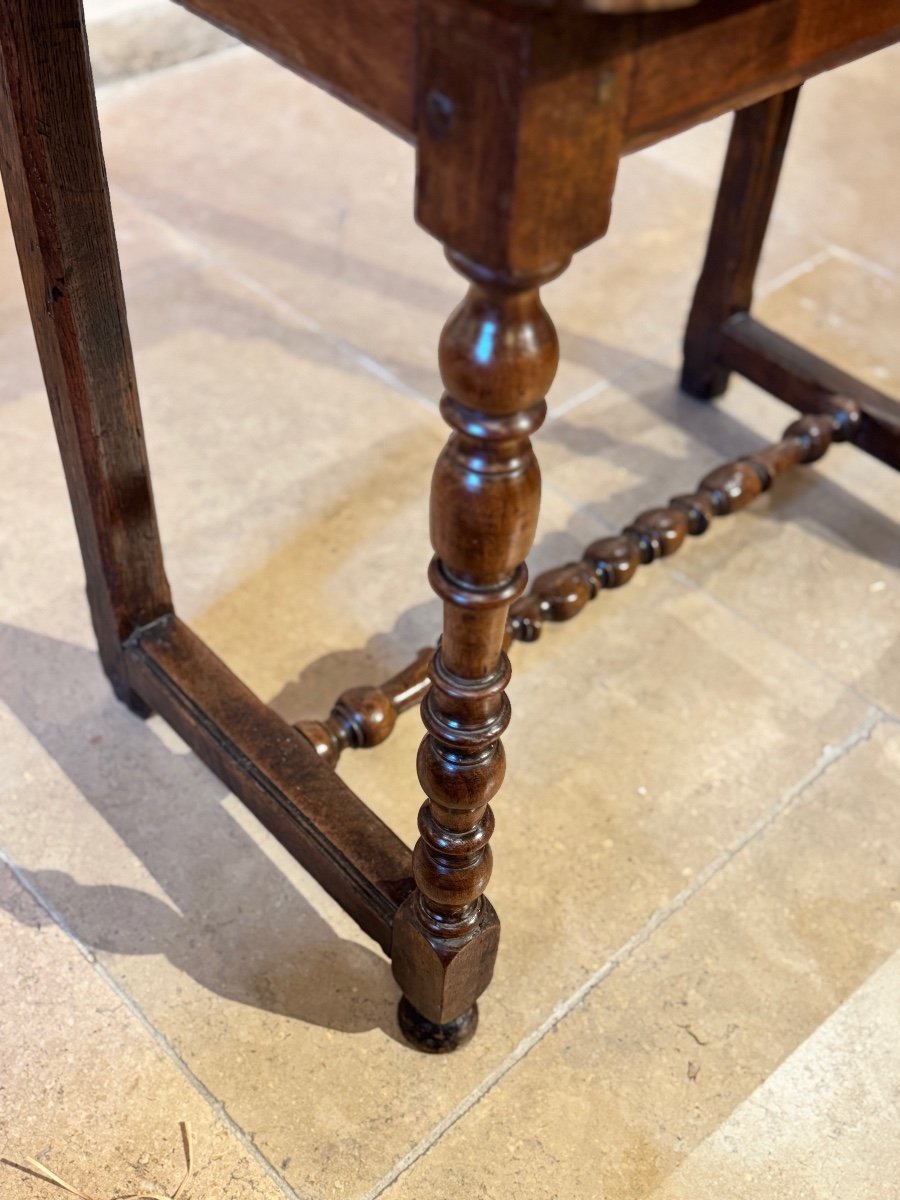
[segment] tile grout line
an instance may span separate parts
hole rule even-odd
[[[303,1200],[260,1150],[252,1139],[228,1112],[223,1103],[218,1099],[180,1056],[170,1042],[102,963],[95,954],[77,935],[63,916],[33,883],[26,869],[21,866],[0,846],[0,862],[7,867],[19,883],[84,958],[190,1086],[207,1104],[217,1121],[227,1129],[279,1190],[289,1200]]]
[[[611,385],[611,379],[607,376],[601,376],[593,384],[589,385],[552,408],[548,410],[546,420],[548,426],[582,404],[609,389]]]
[[[555,1007],[540,1025],[524,1038],[499,1066],[494,1070],[376,1184],[357,1200],[378,1200],[407,1170],[428,1153],[451,1128],[472,1109],[527,1055],[600,984],[625,962],[736,858],[751,843],[763,834],[801,795],[836,763],[859,744],[868,740],[875,729],[884,719],[878,710],[873,708],[861,725],[836,746],[827,746],[811,769],[784,793],[754,822],[699,873],[691,883],[660,909],[570,996]]]
[[[892,269],[874,261],[851,249],[835,243],[830,243],[828,248],[833,257],[867,272],[889,283],[896,283],[897,275]]]
[[[277,312],[287,315],[296,324],[348,357],[367,373],[435,413],[437,407],[434,401],[410,385],[379,361],[349,341],[327,329],[305,313],[268,288],[263,283],[211,249],[205,242],[184,233],[131,192],[118,185],[110,185],[110,194],[122,196],[153,222],[164,227],[170,237],[198,255],[204,265],[212,266],[253,294]]]
[[[787,285],[811,273],[820,266],[825,264],[832,256],[832,247],[825,246],[792,266],[787,268],[755,289],[754,296],[756,300],[765,299]]]
[[[203,241],[185,233],[131,191],[118,185],[110,184],[111,195],[119,194],[156,224],[163,227],[170,237],[198,255],[203,263],[214,267],[252,293],[277,312],[285,313],[296,323],[354,361],[357,365],[380,381],[414,400],[433,414],[438,414],[438,402],[409,384],[382,362],[340,335],[332,332],[257,279],[212,249]],[[646,364],[643,359],[621,370],[599,375],[595,382],[548,410],[547,424],[567,414],[588,400],[612,387],[624,384]],[[655,346],[647,358],[651,363],[677,339],[669,335]],[[228,49],[218,53],[229,53]]]
[[[632,377],[640,372],[646,361],[656,363],[670,348],[680,347],[683,337],[683,328],[680,334],[669,334],[655,345],[642,361],[635,363],[621,371],[600,376],[596,382],[563,401],[548,412],[547,423],[549,425],[610,388],[626,386]],[[754,299],[763,300],[794,281],[813,271],[833,257],[844,258],[861,266],[870,266],[864,258],[835,245],[828,245],[806,257],[759,286],[755,291]],[[673,373],[673,378],[677,377],[678,367]]]
[[[899,721],[900,717],[854,685],[836,674],[826,666],[805,655],[793,644],[750,617],[740,609],[729,603],[706,585],[694,579],[685,568],[663,559],[658,564],[662,571],[666,572],[679,584],[689,590],[697,592],[742,623],[780,646],[804,664],[842,688],[879,713],[882,718],[891,722]],[[544,489],[580,513],[584,506],[563,487],[545,479],[542,484]],[[621,531],[622,525],[610,521],[599,512],[584,513],[591,522],[613,534]]]
[[[666,370],[670,370],[659,361],[671,347],[680,345],[683,336],[683,332],[677,335],[668,334],[658,342],[644,355],[636,356],[636,361],[625,367],[599,376],[596,383],[590,385],[556,405],[548,411],[546,422],[548,426],[611,388],[617,388],[625,390],[630,380],[648,367],[662,366]]]

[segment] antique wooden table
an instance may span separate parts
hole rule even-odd
[[[820,458],[833,440],[846,440],[896,466],[900,463],[900,405],[786,341],[750,316],[753,281],[799,87],[807,78],[900,38],[900,0],[345,0],[188,0],[188,7],[312,79],[416,144],[416,219],[441,242],[469,289],[441,336],[442,412],[452,432],[435,470],[432,493],[433,587],[445,603],[440,647],[382,686],[344,692],[327,719],[290,727],[249,691],[174,613],[163,565],[148,472],[80,0],[0,0],[0,156],[19,258],[78,529],[101,660],[119,697],[139,713],[157,710],[389,955],[401,990],[400,1023],[409,1040],[426,1050],[452,1050],[475,1031],[477,998],[489,982],[498,945],[498,916],[483,894],[491,872],[492,800],[503,782],[509,641],[536,638],[544,621],[569,619],[601,589],[626,584],[640,564],[673,552],[714,518],[743,507],[791,466]],[[694,396],[713,398],[736,370],[804,413],[777,443],[712,472],[697,488],[588,547],[582,559],[541,576],[526,595],[525,565],[537,521],[540,479],[529,436],[540,427],[558,356],[555,330],[539,299],[539,286],[563,271],[575,251],[605,234],[619,157],[730,109],[737,111],[706,260],[687,328],[682,386]],[[417,768],[425,796],[413,853],[339,779],[333,768],[342,749],[377,744],[388,735],[398,713],[421,699],[425,732]]]

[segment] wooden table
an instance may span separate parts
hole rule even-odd
[[[443,245],[469,289],[444,328],[438,351],[446,391],[440,407],[452,433],[434,471],[431,583],[445,605],[440,648],[385,685],[348,690],[325,720],[291,727],[254,696],[174,613],[163,565],[143,437],[80,0],[4,0],[0,7],[0,157],[16,243],[78,529],[101,660],[119,697],[139,713],[157,710],[389,955],[401,989],[400,1024],[410,1041],[428,1051],[454,1049],[475,1032],[477,998],[490,980],[498,944],[499,920],[484,893],[491,871],[492,800],[503,782],[509,642],[536,638],[545,620],[569,620],[601,589],[626,584],[640,565],[673,552],[717,517],[740,509],[795,464],[817,460],[834,440],[846,440],[896,466],[900,463],[900,406],[758,324],[750,315],[753,281],[799,87],[805,79],[900,38],[900,0],[242,0],[189,0],[188,7],[332,91],[417,146],[416,217]],[[606,232],[620,157],[730,109],[737,112],[708,251],[688,325],[682,386],[699,398],[719,395],[735,369],[804,413],[777,443],[712,472],[692,493],[639,516],[619,534],[588,546],[582,559],[541,576],[526,595],[525,566],[538,515],[540,476],[529,437],[540,427],[559,355],[554,327],[539,298],[540,286],[563,271],[574,253]],[[417,763],[425,798],[413,853],[345,786],[333,769],[341,750],[383,742],[399,712],[421,700],[426,732]]]

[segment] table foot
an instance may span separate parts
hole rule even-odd
[[[443,1054],[452,1052],[467,1044],[473,1037],[478,1025],[478,1008],[476,1003],[454,1020],[444,1024],[433,1023],[417,1011],[404,996],[398,1004],[398,1021],[400,1029],[407,1041],[420,1051],[431,1054]]]

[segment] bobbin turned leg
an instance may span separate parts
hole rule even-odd
[[[81,0],[4,0],[0,7],[0,164],[32,322],[62,458],[87,577],[87,593],[102,662],[119,698],[144,715],[149,710],[126,679],[124,641],[139,628],[172,611],[153,503],[84,26]]]
[[[799,91],[797,87],[739,111],[735,114],[703,268],[698,282],[686,330],[681,387],[697,398],[710,399],[724,393],[730,373],[718,360],[722,324],[737,313],[750,311],[755,277],[781,169]]]
[[[514,279],[476,268],[453,254],[450,261],[472,282],[467,296],[445,326],[440,343],[440,366],[446,390],[440,410],[453,431],[438,461],[432,482],[431,535],[436,554],[430,569],[430,583],[444,602],[443,636],[430,668],[432,686],[421,707],[427,732],[418,753],[418,778],[427,796],[419,815],[420,837],[412,857],[416,890],[401,907],[394,927],[393,970],[404,991],[399,1013],[402,1032],[423,1049],[438,1052],[454,1049],[472,1037],[477,1022],[476,999],[491,980],[500,926],[495,912],[483,894],[491,873],[490,838],[495,821],[489,804],[503,781],[505,763],[501,735],[509,722],[510,708],[505,692],[510,666],[502,650],[509,604],[522,594],[527,576],[523,561],[532,544],[539,512],[540,475],[529,437],[545,419],[545,396],[558,364],[557,333],[539,300],[538,278]]]
[[[459,5],[451,0],[421,0],[418,11],[417,221],[446,247],[452,265],[470,282],[468,293],[441,336],[442,414],[453,432],[436,466],[431,499],[432,585],[444,601],[443,637],[431,665],[432,686],[422,706],[426,734],[418,755],[418,777],[426,794],[412,863],[416,889],[399,908],[393,931],[393,971],[403,991],[400,1025],[412,1042],[429,1051],[454,1049],[474,1033],[477,999],[491,978],[500,933],[496,913],[483,894],[491,873],[492,800],[504,779],[504,753],[500,738],[510,718],[504,690],[510,673],[503,645],[509,605],[522,593],[527,578],[523,562],[532,544],[538,515],[540,476],[529,438],[541,423],[558,359],[557,335],[539,297],[539,287],[562,270],[577,249],[604,234],[608,223],[630,72],[630,43],[599,24],[535,19],[520,6]],[[562,50],[567,50],[566,68],[558,69]]]

